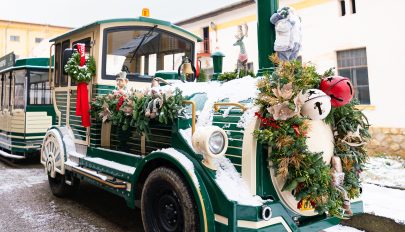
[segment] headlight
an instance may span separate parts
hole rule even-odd
[[[218,131],[216,131],[212,133],[209,139],[209,148],[212,153],[217,154],[221,153],[223,151],[225,143],[225,139],[222,133]]]
[[[205,156],[209,156],[213,158],[217,158],[224,155],[226,151],[228,144],[228,139],[227,135],[224,130],[216,126],[209,126],[207,127],[200,127],[195,131],[193,135],[192,142],[194,148],[197,152],[202,154]]]

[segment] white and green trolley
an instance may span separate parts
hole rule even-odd
[[[17,159],[22,159],[32,157],[38,157],[43,138],[47,130],[53,123],[55,113],[52,101],[52,95],[49,83],[48,75],[50,68],[49,58],[27,58],[15,60],[15,55],[11,53],[0,59],[0,75],[1,79],[0,88],[1,103],[0,126],[0,155],[8,158]]]
[[[145,231],[318,231],[339,223],[339,218],[317,213],[313,210],[299,211],[291,193],[284,194],[273,170],[269,171],[267,157],[269,152],[266,146],[259,143],[251,133],[261,125],[258,120],[245,129],[236,126],[245,109],[245,102],[216,102],[213,106],[218,110],[213,117],[213,126],[196,129],[196,111],[202,108],[207,96],[203,93],[187,97],[181,104],[187,105],[189,117],[177,117],[167,122],[159,117],[143,125],[132,123],[125,129],[97,120],[93,114],[90,127],[82,127],[80,116],[76,116],[77,84],[63,71],[66,63],[66,54],[78,43],[85,44],[85,55],[94,57],[96,68],[95,76],[87,86],[89,90],[88,98],[91,102],[104,96],[113,96],[116,92],[116,74],[125,69],[129,80],[128,89],[135,88],[141,89],[150,86],[153,76],[160,76],[167,79],[177,78],[176,72],[164,70],[180,70],[181,59],[184,55],[191,64],[196,64],[196,44],[202,40],[193,34],[168,22],[145,17],[98,21],[71,31],[51,40],[55,56],[55,68],[51,74],[52,100],[56,116],[55,125],[46,132],[41,151],[41,162],[46,168],[51,189],[55,196],[65,196],[75,190],[81,181],[85,181],[124,198],[130,208],[140,207]],[[236,171],[234,176],[240,176],[247,184],[250,196],[259,196],[264,200],[257,204],[244,204],[230,198],[231,193],[217,181],[217,163],[224,155],[230,160],[226,165]],[[263,34],[271,33],[269,17],[277,8],[277,1],[264,0],[258,2],[259,32],[260,60],[261,73],[271,66],[263,60],[272,52],[270,42]],[[352,209],[355,214],[362,212],[362,201],[352,202]],[[221,115],[228,106],[233,106],[228,118]],[[148,132],[138,133],[134,128],[146,128]],[[193,137],[194,145],[189,141],[192,133],[196,133]],[[138,111],[146,112],[143,105]],[[110,108],[105,110],[108,119]],[[138,113],[131,108],[130,114]],[[191,131],[189,135],[182,132]],[[137,92],[144,97],[145,93]]]

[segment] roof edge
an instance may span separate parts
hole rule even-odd
[[[195,22],[208,18],[219,15],[220,14],[234,10],[255,4],[257,2],[254,0],[244,0],[239,2],[226,6],[217,9],[200,15],[190,18],[177,22],[174,24],[181,26],[186,24]]]

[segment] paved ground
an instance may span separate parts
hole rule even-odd
[[[46,174],[41,165],[35,162],[31,162],[18,165],[7,164],[0,160],[0,232],[10,232],[14,231],[23,232],[35,232],[72,231],[76,232],[109,231],[119,232],[124,231],[143,231],[140,211],[139,209],[133,210],[127,207],[124,200],[107,192],[85,183],[81,183],[79,194],[72,197],[63,199],[53,196],[49,188]],[[368,214],[363,214],[341,223],[348,226],[371,232],[390,231],[405,231],[405,225],[395,223],[393,220]],[[337,231],[345,230],[349,227],[339,227]]]
[[[37,164],[29,164],[23,165],[23,168],[14,168],[7,165],[0,161],[0,231],[3,232],[15,231],[22,232],[28,231],[32,232],[73,231],[77,232],[82,231],[88,232],[95,231],[143,231],[140,210],[132,210],[127,207],[124,200],[102,190],[87,184],[81,184],[80,195],[75,196],[67,199],[61,199],[53,196],[49,189],[46,175],[41,165]]]

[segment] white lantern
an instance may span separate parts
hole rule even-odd
[[[303,103],[301,111],[301,115],[306,116],[313,120],[321,120],[327,117],[331,109],[331,104],[330,97],[328,96],[322,91],[318,89],[310,89],[305,92],[306,93],[301,93],[300,97],[300,101]]]

